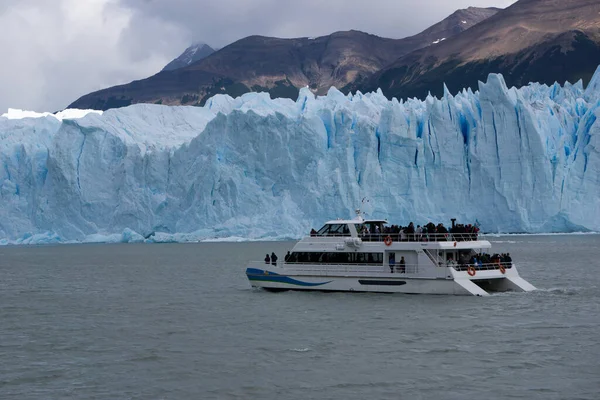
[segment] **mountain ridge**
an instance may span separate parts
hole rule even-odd
[[[224,93],[236,96],[251,91],[267,91],[274,97],[296,98],[300,87],[309,86],[316,94],[323,94],[332,86],[349,89],[368,79],[372,75],[401,56],[423,47],[431,45],[442,35],[450,37],[497,13],[497,8],[472,8],[459,10],[416,35],[401,39],[390,39],[355,30],[335,32],[330,35],[313,38],[303,38],[283,39],[254,35],[241,39],[194,63],[178,69],[163,71],[151,77],[84,95],[68,107],[75,108],[105,109],[143,102],[149,103],[201,105],[208,98],[215,94]]]
[[[502,73],[510,86],[520,86],[532,81],[550,84],[554,82],[575,81],[581,78],[588,82],[600,60],[600,2],[591,0],[520,0],[470,29],[436,46],[420,49],[401,57],[372,76],[369,83],[364,86],[365,91],[380,88],[389,96],[404,97],[421,97],[429,92],[441,96],[444,82],[452,92],[465,87],[476,88],[478,80],[490,73]]]

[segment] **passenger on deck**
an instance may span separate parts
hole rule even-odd
[[[361,230],[361,233],[363,237],[365,237],[370,234],[369,229],[366,225],[365,225],[364,224]]]
[[[447,266],[452,267],[456,267],[457,265],[456,261],[454,259],[453,254],[449,253],[447,257]]]
[[[390,253],[389,256],[389,262],[390,272],[393,273],[394,273],[395,263],[395,255],[394,253]]]
[[[405,229],[405,233],[406,233],[408,237],[408,241],[414,241],[415,239],[415,230],[413,222],[410,222],[408,226]]]
[[[317,234],[317,232],[313,227],[310,232],[310,236],[316,236]]]
[[[288,251],[284,258],[285,262],[289,262],[288,261],[291,256],[291,255],[290,251]]]
[[[442,223],[441,223],[436,227],[437,233],[437,241],[446,241],[447,239],[448,230],[446,229]]]
[[[401,273],[405,273],[406,269],[406,266],[404,257],[402,256],[400,261],[399,264],[399,272]]]
[[[265,262],[265,264],[270,264],[270,260],[271,262],[269,255],[270,254],[266,254],[266,256],[264,260]]]
[[[278,258],[274,252],[272,252],[271,257],[271,264],[275,266],[277,265],[277,260]]]
[[[417,241],[421,241],[422,240],[423,228],[419,225],[418,224],[415,232],[416,234],[416,239]]]
[[[400,241],[407,241],[407,236],[404,228],[400,228],[399,234],[400,238]]]
[[[430,223],[426,224],[423,230],[426,234],[425,236],[427,241],[437,241],[436,234],[437,233],[435,224],[432,223],[432,222],[428,222]]]

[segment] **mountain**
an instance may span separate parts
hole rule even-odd
[[[205,43],[196,43],[186,49],[180,56],[173,60],[164,67],[162,71],[166,71],[173,70],[185,67],[190,65],[206,57],[215,52],[216,51]]]
[[[467,30],[433,46],[427,47],[403,56],[374,75],[369,82],[363,86],[363,90],[373,90],[380,87],[386,95],[400,97],[424,97],[429,92],[442,96],[444,81],[452,93],[466,86],[476,90],[479,80],[484,79],[488,73],[497,72],[503,74],[509,86],[520,86],[532,81],[550,84],[554,82],[575,81],[582,78],[587,84],[600,60],[600,2],[596,0],[521,0]]]
[[[486,9],[470,8],[466,10],[459,10],[447,18],[417,35],[403,39],[388,39],[357,31],[337,32],[327,36],[312,38],[283,39],[259,36],[251,36],[233,43],[186,67],[163,71],[149,78],[102,90],[83,96],[68,107],[105,109],[143,102],[175,105],[180,104],[201,105],[209,97],[218,93],[237,96],[250,91],[267,91],[274,97],[296,98],[300,87],[308,86],[318,94],[326,93],[331,86],[349,89],[367,81],[370,76],[403,55],[432,44],[436,40],[450,37],[496,13],[498,9]]]
[[[417,41],[424,42],[419,48],[425,47],[429,44],[436,44],[448,39],[464,31],[496,14],[501,9],[492,7],[488,8],[468,7],[470,8],[458,10],[442,21],[434,25],[417,35],[412,37]]]
[[[324,97],[317,97],[307,88],[301,89],[298,99],[270,99],[267,93],[250,93],[234,99],[226,95],[213,96],[203,107],[174,107],[140,104],[74,119],[65,112],[62,121],[53,116],[16,119],[0,118],[0,244],[83,241],[185,241],[219,237],[268,238],[300,237],[327,220],[351,216],[364,197],[370,200],[362,211],[401,224],[446,221],[453,217],[465,222],[478,221],[485,232],[562,232],[600,230],[600,108],[600,68],[586,90],[581,83],[546,86],[536,83],[517,89],[507,87],[502,76],[493,74],[474,92],[467,90],[438,99],[390,101],[380,92],[346,96],[333,87]]]

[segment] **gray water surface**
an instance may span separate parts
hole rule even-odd
[[[263,259],[265,253],[275,251],[281,259],[294,242],[171,244],[83,245],[0,248],[0,399],[480,399],[600,399],[600,235],[558,235],[554,236],[518,236],[491,238],[494,251],[511,253],[522,276],[540,289],[536,292],[498,294],[488,298],[445,296],[302,292],[272,293],[251,289],[244,275],[245,261]]]

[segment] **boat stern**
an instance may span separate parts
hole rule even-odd
[[[508,291],[525,292],[536,290],[534,286],[521,277],[520,277],[514,264],[508,268],[480,269],[472,265],[466,269],[458,269],[450,268],[454,280],[457,285],[457,290],[471,294],[481,296],[486,296],[494,292],[504,292]]]

